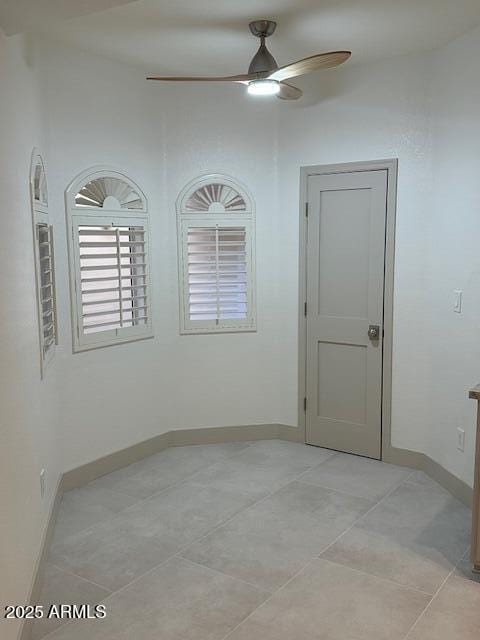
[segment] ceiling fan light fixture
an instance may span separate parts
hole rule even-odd
[[[259,96],[264,96],[275,95],[279,93],[280,89],[280,85],[278,81],[271,79],[258,79],[250,81],[248,85],[247,90],[250,95]]]

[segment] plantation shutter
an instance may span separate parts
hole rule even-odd
[[[213,320],[217,323],[225,319],[245,320],[247,316],[247,261],[246,230],[245,226],[233,227],[222,227],[217,225],[213,227],[189,227],[187,232],[188,258],[188,312],[190,320]]]
[[[87,344],[107,341],[111,338],[126,338],[144,333],[150,328],[151,320],[150,290],[148,264],[148,230],[145,222],[140,219],[124,220],[107,224],[96,224],[93,218],[75,219],[74,233],[77,252],[76,257],[76,284],[79,340],[83,344]]]
[[[42,354],[42,358],[45,359],[56,343],[57,338],[56,333],[55,283],[54,278],[54,265],[53,238],[52,227],[47,224],[36,224],[36,235],[38,262],[38,282],[40,314],[40,338]]]
[[[197,220],[182,219],[179,229],[182,277],[181,283],[182,317],[182,328],[184,332],[199,333],[255,330],[254,288],[253,275],[254,253],[252,223],[248,220],[219,220],[218,224],[210,220]]]

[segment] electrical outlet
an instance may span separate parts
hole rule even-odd
[[[40,472],[40,490],[41,496],[43,499],[45,492],[45,476],[46,472],[44,468],[42,468]]]
[[[465,432],[462,428],[457,428],[457,449],[462,452],[466,451],[465,450]]]

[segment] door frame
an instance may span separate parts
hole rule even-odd
[[[300,233],[299,250],[299,300],[298,351],[299,355],[298,366],[298,424],[301,431],[300,440],[306,443],[306,413],[304,407],[304,400],[306,396],[306,355],[307,323],[305,314],[307,267],[307,214],[306,210],[308,177],[318,175],[387,170],[386,228],[385,249],[383,341],[382,388],[382,408],[381,459],[388,459],[391,447],[391,416],[392,370],[393,320],[395,239],[398,168],[398,158],[372,161],[365,161],[337,164],[301,166],[300,171],[300,194],[299,229]]]

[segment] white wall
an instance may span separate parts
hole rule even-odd
[[[270,104],[249,101],[242,87],[167,88],[146,81],[141,71],[77,51],[62,50],[44,43],[45,108],[49,115],[50,142],[49,157],[53,170],[52,194],[59,237],[56,250],[57,286],[60,304],[61,380],[61,420],[65,435],[62,458],[65,470],[169,430],[208,426],[276,423],[281,419],[280,404],[282,390],[278,386],[278,360],[282,342],[277,307],[281,241],[277,210],[276,116]],[[138,182],[149,198],[152,232],[154,315],[155,338],[150,340],[72,355],[71,343],[63,194],[66,186],[81,171],[96,163],[117,165]],[[246,183],[256,199],[258,256],[257,267],[258,331],[253,334],[179,336],[175,200],[184,184],[205,171],[222,171]]]
[[[427,447],[430,455],[453,473],[468,482],[472,480],[476,403],[467,399],[467,390],[480,380],[480,254],[479,245],[480,195],[480,120],[479,115],[480,93],[480,74],[478,64],[480,57],[480,29],[476,29],[436,53],[433,77],[433,151],[434,187],[428,223],[428,261],[426,267],[428,307],[428,343],[429,374],[424,382],[429,411],[425,420]],[[464,302],[462,315],[452,313],[454,289],[463,290]],[[457,426],[466,430],[466,454],[457,451],[455,441]]]
[[[0,271],[2,275],[2,304],[0,310],[0,422],[0,603],[22,604],[27,600],[42,536],[62,463],[59,454],[57,426],[57,394],[55,362],[51,367],[45,380],[40,380],[40,360],[35,289],[32,225],[29,195],[30,162],[33,145],[44,147],[43,126],[39,101],[39,91],[34,52],[24,38],[7,39],[0,33],[0,191],[2,203],[0,243]],[[16,638],[19,623],[3,620],[3,610],[0,619],[0,637],[4,640]],[[41,467],[48,470],[45,497],[41,500],[39,476]]]

